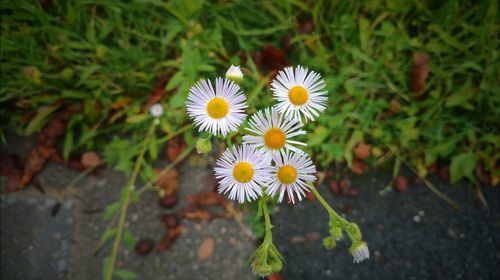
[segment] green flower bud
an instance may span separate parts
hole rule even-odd
[[[334,240],[339,240],[343,237],[343,233],[341,228],[339,227],[334,227],[330,229],[330,233]]]
[[[210,139],[201,138],[197,141],[196,146],[198,154],[199,153],[207,153],[211,151],[212,147],[212,145]]]
[[[354,240],[359,241],[362,239],[362,235],[357,224],[350,222],[345,228],[346,231],[350,238],[350,239]]]
[[[332,249],[336,247],[336,241],[330,236],[328,237],[327,237],[323,239],[323,243],[324,247],[328,250]]]

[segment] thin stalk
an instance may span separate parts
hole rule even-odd
[[[178,135],[183,133],[188,130],[193,126],[191,125],[187,125],[179,129],[174,132],[167,135],[157,140],[157,143],[162,143],[169,140]]]
[[[108,272],[106,279],[111,280],[113,274],[114,266],[115,261],[121,238],[124,226],[128,205],[130,201],[131,188],[134,184],[143,161],[145,152],[147,148],[150,137],[154,131],[156,126],[152,123],[144,142],[138,158],[136,162],[132,176],[129,182],[126,187],[127,191],[123,204],[121,208],[121,212],[117,231],[111,255],[111,260]]]
[[[264,243],[268,243],[266,242],[272,243],[272,235],[271,228],[272,230],[272,225],[270,221],[270,217],[267,206],[266,197],[264,196],[261,198],[262,208],[265,220],[265,230],[266,230],[265,234]]]
[[[338,215],[335,210],[333,210],[330,206],[319,193],[316,189],[317,188],[312,187],[312,191],[313,193],[320,202],[323,205],[330,215],[332,217],[343,222],[346,220],[339,215]]]

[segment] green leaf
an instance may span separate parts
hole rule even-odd
[[[117,230],[117,228],[112,228],[114,229],[110,229],[106,230],[106,231],[102,236],[100,240],[100,243],[103,243],[116,234]]]
[[[83,99],[88,98],[91,96],[88,92],[84,92],[71,90],[62,90],[61,92],[63,97],[70,98]]]
[[[308,145],[313,146],[318,146],[323,143],[326,138],[327,138],[329,133],[328,129],[324,126],[319,126],[314,129],[313,133],[309,134],[308,141],[307,140]]]
[[[106,220],[110,218],[112,214],[118,210],[121,206],[121,204],[120,202],[116,202],[112,204],[107,208],[107,209],[103,217],[103,220]]]
[[[179,71],[175,73],[169,81],[166,87],[166,91],[169,91],[173,89],[179,85],[185,79],[184,75],[182,71]]]
[[[117,276],[123,279],[135,279],[137,276],[134,272],[126,270],[115,270],[113,273],[113,275]]]
[[[124,240],[127,245],[132,249],[134,249],[135,245],[136,244],[133,236],[129,229],[125,229],[124,236]]]
[[[332,157],[337,161],[342,159],[344,153],[343,150],[342,145],[341,145],[337,143],[327,143],[329,144],[324,144],[321,146],[323,150],[327,151],[330,155]]]
[[[64,142],[63,150],[63,154],[64,162],[66,163],[72,150],[73,146],[73,130],[69,129],[66,134]]]
[[[153,133],[150,138],[148,144],[148,148],[151,159],[155,160],[156,158],[157,160],[158,152],[158,143],[157,143],[155,134]]]
[[[98,65],[92,65],[90,66],[81,72],[80,79],[76,84],[75,87],[77,87],[81,85],[86,82],[90,75],[100,68],[100,66]]]
[[[151,117],[147,114],[138,114],[140,115],[135,115],[127,117],[126,122],[129,123],[141,123]]]
[[[453,156],[451,162],[450,167],[450,171],[451,183],[455,183],[462,178],[465,177],[469,178],[473,183],[475,180],[473,173],[476,164],[478,159],[477,155],[473,153],[464,153],[457,155]]]
[[[107,275],[109,271],[111,264],[111,256],[110,256],[108,257],[107,257],[104,263],[102,273],[103,280],[105,280],[107,279]]]

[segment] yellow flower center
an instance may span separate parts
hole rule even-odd
[[[266,146],[271,149],[280,149],[285,145],[286,139],[285,133],[280,129],[278,128],[271,128],[265,133],[264,137],[264,141]]]
[[[251,180],[253,176],[254,171],[252,167],[249,163],[245,162],[240,162],[234,167],[233,172],[234,179],[241,183],[245,183]]]
[[[306,89],[301,86],[295,86],[291,88],[288,95],[289,95],[289,98],[292,104],[297,105],[302,105],[306,103],[308,99],[308,93]]]
[[[225,117],[228,112],[229,107],[228,106],[227,102],[223,99],[222,98],[214,97],[207,105],[207,111],[209,115],[213,118],[218,119]]]
[[[280,181],[281,182],[285,184],[290,184],[294,182],[297,176],[297,174],[296,170],[293,166],[289,165],[285,165],[281,167],[278,172],[278,177]]]

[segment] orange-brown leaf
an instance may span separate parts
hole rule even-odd
[[[214,250],[215,244],[215,242],[213,238],[209,237],[210,238],[206,238],[199,248],[198,251],[198,258],[203,261],[209,259],[212,255]]]

